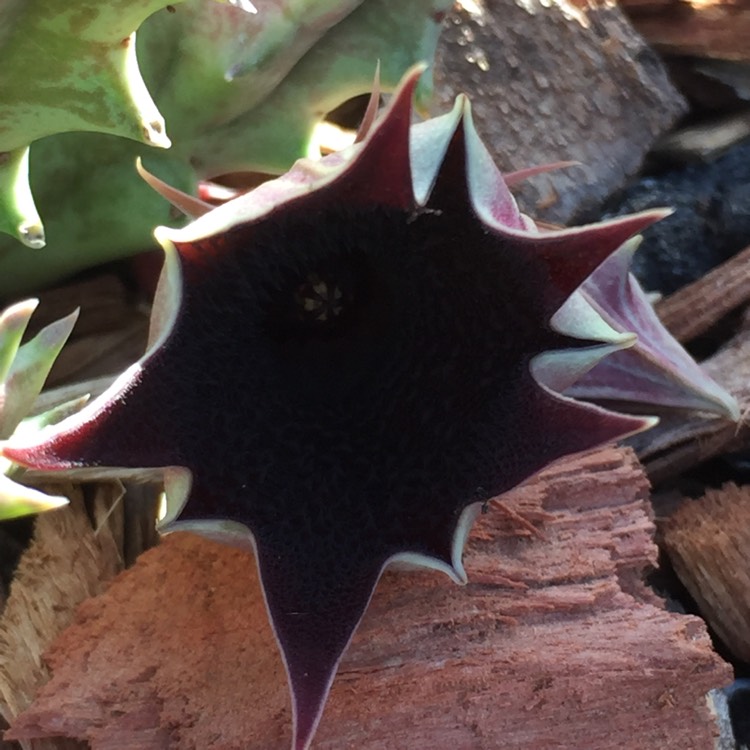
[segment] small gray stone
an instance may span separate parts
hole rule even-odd
[[[649,147],[686,111],[686,103],[670,83],[662,63],[613,3],[584,8],[564,0],[461,0],[458,9],[447,16],[437,56],[435,75],[437,94],[433,112],[446,111],[457,93],[466,92],[471,98],[477,127],[501,168],[510,171],[544,163],[575,160],[583,165],[535,177],[519,190],[519,200],[525,211],[543,220],[566,223],[583,212],[591,212],[638,170]]]

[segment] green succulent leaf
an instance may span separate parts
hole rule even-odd
[[[0,384],[4,382],[10,370],[20,346],[22,338],[32,314],[38,305],[38,299],[29,299],[11,306],[0,313]]]
[[[73,2],[58,0],[5,0],[0,7],[0,53],[4,62],[0,71],[0,150],[9,151],[56,132],[80,130],[112,133],[159,146],[168,146],[163,121],[139,73],[135,53],[135,31],[146,18],[168,4],[162,0],[80,0]]]
[[[0,439],[7,439],[16,429],[25,415],[29,412],[39,394],[55,360],[70,334],[77,318],[78,310],[67,316],[45,327],[31,340],[19,348],[2,383],[2,408],[0,412]]]
[[[169,150],[147,148],[144,144],[100,133],[64,133],[35,142],[30,158],[30,180],[45,226],[48,245],[42,262],[12,238],[0,236],[0,295],[22,293],[91,266],[154,247],[153,227],[180,223],[167,202],[154,195],[138,176],[133,166],[140,155],[148,171],[184,192],[195,194],[200,178],[242,170],[281,173],[314,148],[312,138],[315,127],[326,114],[347,99],[370,90],[377,59],[381,61],[382,90],[391,91],[402,74],[415,61],[432,59],[439,32],[441,12],[451,4],[448,0],[278,0],[257,0],[257,15],[234,6],[198,0],[187,0],[173,12],[157,12],[138,30],[138,56],[145,79],[167,121],[173,145]],[[429,76],[419,84],[422,101],[430,92]]]
[[[77,311],[43,328],[34,338],[23,344],[21,342],[31,317],[38,304],[38,300],[30,299],[15,304],[0,312],[0,445],[9,437],[31,437],[44,427],[55,423],[71,415],[85,404],[87,397],[79,398],[57,405],[37,415],[26,417],[39,394],[53,364],[69,335],[77,317]],[[69,502],[64,497],[50,496],[14,481],[14,476],[24,470],[6,458],[0,458],[0,521],[59,507]]]
[[[67,133],[38,141],[31,150],[30,169],[37,203],[44,218],[48,243],[42,253],[32,253],[12,238],[0,235],[0,296],[33,293],[40,285],[51,283],[82,269],[139,252],[153,246],[152,229],[159,224],[174,225],[184,221],[137,176],[134,163],[139,155],[150,171],[184,191],[195,192],[198,182],[195,171],[189,163],[173,158],[169,151],[152,149],[118,137],[89,133]]]
[[[145,78],[167,120],[175,145],[183,149],[183,157],[200,137],[221,127],[254,108],[279,85],[308,50],[364,1],[362,0],[258,0],[257,13],[251,14],[231,5],[218,5],[201,0],[192,0],[183,4],[176,13],[162,11],[154,15],[139,32],[138,52]]]
[[[223,127],[212,130],[191,144],[191,160],[201,175],[208,177],[240,169],[278,174],[286,170],[295,159],[311,155],[314,128],[326,114],[347,99],[371,91],[376,61],[380,61],[380,81],[383,92],[393,91],[405,71],[418,60],[432,61],[440,31],[439,17],[453,4],[444,0],[369,0],[329,31],[302,59],[278,87],[259,105]],[[433,90],[429,72],[424,75],[417,92],[417,107],[423,105]],[[176,144],[176,150],[183,149],[182,144]]]
[[[0,228],[30,247],[44,246],[44,232],[28,186],[27,168],[29,143],[49,135],[69,131],[89,131],[111,133],[157,146],[169,147],[164,121],[152,99],[140,74],[135,54],[135,31],[146,18],[168,3],[161,0],[80,0],[71,3],[59,0],[5,0],[0,6],[0,101],[0,153],[5,155],[5,161],[0,167]]]
[[[22,147],[17,149],[0,153],[0,231],[15,237],[26,246],[37,249],[45,245],[44,230],[32,196],[28,175],[29,147]]]

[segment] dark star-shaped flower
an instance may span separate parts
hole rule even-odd
[[[414,70],[405,79],[386,111],[350,149],[317,162],[301,160],[288,174],[203,215],[183,230],[156,230],[167,256],[154,307],[152,340],[148,353],[87,409],[30,443],[7,446],[4,455],[27,466],[51,470],[163,467],[171,520],[225,538],[249,528],[272,622],[284,659],[293,696],[296,750],[309,745],[339,661],[387,564],[402,559],[440,569],[459,582],[466,581],[460,555],[476,510],[485,499],[508,490],[556,459],[645,428],[649,420],[620,415],[558,395],[531,373],[535,361],[546,382],[565,388],[606,354],[633,342],[619,333],[602,344],[600,332],[610,330],[593,311],[566,317],[564,328],[551,323],[552,316],[592,272],[628,238],[661,216],[655,211],[581,228],[541,233],[518,210],[503,179],[474,130],[468,101],[460,96],[451,113],[411,127],[411,99],[420,71]]]

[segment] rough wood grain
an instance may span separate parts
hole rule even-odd
[[[122,487],[111,485],[99,485],[98,494],[94,501],[95,515],[102,523],[98,529],[93,528],[84,506],[82,490],[71,485],[56,486],[54,490],[71,498],[71,506],[41,515],[37,521],[32,545],[22,558],[11,587],[10,595],[0,618],[0,716],[8,722],[29,706],[36,692],[49,678],[49,672],[40,657],[53,639],[72,621],[75,608],[81,601],[102,591],[105,583],[122,568],[119,551],[121,545],[116,513],[112,516],[109,511],[122,495]],[[23,742],[24,750],[71,750],[78,747],[71,742],[60,744],[43,739]]]
[[[645,38],[662,52],[674,55],[741,61],[750,61],[748,41],[750,37],[750,2],[746,0],[692,0],[620,0],[621,4],[628,13],[637,29]]]
[[[638,169],[648,149],[685,110],[685,104],[668,79],[660,60],[632,28],[616,4],[531,0],[475,0],[449,16],[437,53],[435,76],[438,95],[434,111],[446,111],[459,91],[469,93],[477,126],[499,166],[506,171],[565,160],[578,160],[582,166],[537,177],[521,188],[518,194],[527,213],[547,221],[566,223],[579,213],[596,207]]]
[[[68,496],[72,502],[65,508],[44,514],[37,519],[32,544],[22,557],[12,583],[9,597],[0,617],[0,728],[28,707],[37,691],[49,678],[50,673],[41,656],[52,641],[72,620],[75,609],[82,601],[103,591],[108,581],[140,552],[156,542],[154,527],[155,493],[147,488],[131,488],[125,497],[122,484],[99,482],[86,485],[61,484],[41,486],[51,492]],[[23,750],[81,750],[81,744],[74,739],[43,739],[23,740]],[[151,515],[151,522],[144,525],[144,517]],[[1,750],[11,750],[1,742]]]
[[[705,618],[736,659],[750,663],[750,535],[750,488],[728,483],[719,490],[710,490],[698,500],[686,500],[662,525],[663,543],[676,572],[698,605]]]
[[[579,750],[712,749],[715,727],[705,699],[706,691],[731,681],[731,670],[713,652],[701,620],[667,612],[641,579],[656,558],[648,502],[648,485],[631,451],[609,448],[561,463],[497,503],[478,522],[465,559],[470,583],[462,589],[435,572],[389,572],[382,578],[371,606],[342,665],[315,743],[316,750],[420,748],[474,750],[567,748]],[[199,748],[287,750],[290,739],[290,709],[282,666],[268,625],[252,556],[187,535],[175,535],[145,554],[104,593],[79,607],[75,624],[62,634],[47,656],[54,675],[30,709],[14,722],[11,737],[65,736],[88,739],[93,750],[193,750]]]
[[[750,302],[750,246],[697,280],[658,302],[654,307],[662,322],[680,342],[687,342],[707,332],[726,315],[741,306],[746,305]]]

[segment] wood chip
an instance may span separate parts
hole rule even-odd
[[[646,480],[631,451],[609,448],[560,463],[501,500],[510,512],[482,515],[465,556],[470,584],[459,588],[436,572],[386,572],[338,675],[314,745],[317,750],[423,748],[576,748],[582,750],[614,746],[626,750],[712,747],[716,727],[706,701],[706,691],[732,681],[731,669],[713,653],[703,622],[694,617],[667,612],[642,579],[656,559]],[[200,748],[287,750],[290,743],[291,713],[283,668],[270,630],[252,555],[186,534],[175,534],[119,576],[105,593],[80,605],[75,623],[60,636],[47,655],[54,675],[28,710],[14,722],[10,736],[20,738],[63,736],[87,740],[93,750],[193,750]],[[529,533],[529,523],[542,533]]]
[[[740,307],[750,303],[750,246],[704,276],[660,301],[654,306],[662,322],[679,341],[685,343],[707,332],[729,313]]]
[[[710,490],[698,500],[686,500],[664,524],[662,530],[664,546],[677,574],[699,606],[702,614],[733,655],[740,661],[750,662],[750,530],[750,487],[740,487],[730,483],[717,490]]]
[[[662,160],[667,160],[679,164],[683,164],[696,161],[709,161],[719,157],[722,153],[750,136],[750,109],[745,108],[741,112],[714,118],[710,121],[684,127],[662,138],[654,147],[653,154]]]
[[[47,488],[72,499],[70,506],[41,515],[37,521],[32,545],[22,557],[0,620],[0,716],[8,722],[29,706],[39,688],[50,676],[40,656],[55,637],[72,622],[74,609],[85,599],[102,591],[105,583],[121,568],[117,546],[110,524],[104,522],[99,530],[93,529],[85,508],[81,489],[70,485]],[[95,499],[98,514],[118,503],[123,493],[119,485],[101,485]],[[23,743],[30,750],[59,747],[49,742]]]
[[[46,485],[42,488],[52,493],[65,495],[71,499],[70,506],[40,515],[36,522],[32,544],[22,557],[11,586],[10,594],[0,617],[0,720],[10,721],[29,706],[38,690],[49,678],[49,671],[41,656],[54,638],[71,623],[75,609],[83,601],[102,592],[108,582],[133,556],[155,541],[152,520],[150,537],[140,529],[144,505],[134,511],[127,511],[122,484],[101,482],[84,486],[69,484]],[[22,741],[24,750],[67,750],[81,747],[80,743],[38,739]]]
[[[685,57],[698,57],[727,60],[746,61],[750,60],[748,41],[750,37],[750,3],[745,0],[622,0],[621,4],[631,18],[637,30],[662,53]]]

